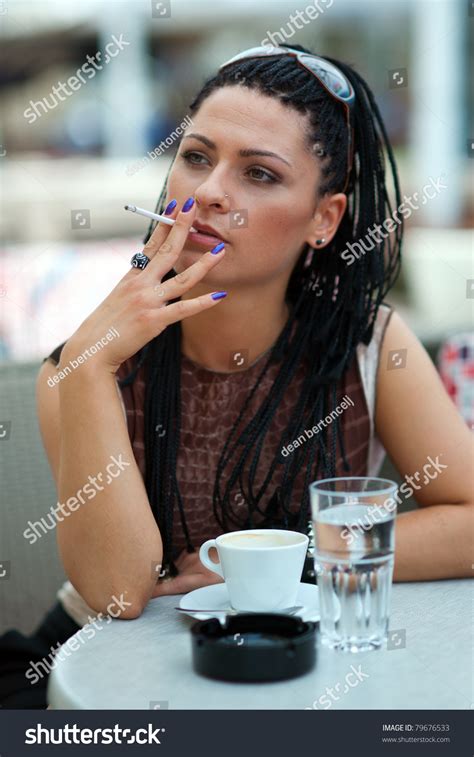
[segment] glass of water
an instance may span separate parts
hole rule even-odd
[[[380,648],[387,637],[394,558],[394,529],[396,513],[397,484],[387,479],[364,477],[342,477],[317,481],[309,484],[315,544],[314,559],[319,591],[321,616],[320,625],[322,643],[334,649],[353,652],[365,651]]]

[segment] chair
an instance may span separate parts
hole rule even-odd
[[[0,366],[0,416],[4,431],[8,428],[4,421],[10,421],[9,433],[0,436],[0,566],[0,614],[0,633],[11,628],[16,628],[24,633],[32,633],[45,613],[55,602],[56,592],[66,577],[59,559],[55,531],[50,531],[32,544],[22,535],[30,520],[40,520],[57,501],[56,489],[39,433],[36,410],[35,383],[40,365],[36,362],[25,364],[10,363]],[[9,575],[1,576],[9,562]]]

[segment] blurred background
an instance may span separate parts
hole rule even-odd
[[[470,327],[474,294],[472,262],[474,94],[469,72],[473,70],[473,3],[462,0],[313,0],[302,7],[291,0],[226,0],[225,4],[204,0],[83,0],[79,2],[0,0],[1,47],[0,62],[0,181],[1,185],[0,360],[25,361],[42,358],[70,335],[127,270],[132,252],[139,249],[147,222],[122,210],[127,201],[151,209],[161,189],[175,140],[157,157],[147,157],[185,118],[189,101],[208,75],[232,54],[262,41],[299,43],[351,63],[370,82],[395,147],[403,192],[409,197],[440,177],[443,188],[416,211],[407,222],[403,273],[390,298],[431,351],[450,334]],[[305,7],[320,8],[317,18],[311,19]],[[84,65],[83,81],[70,79]],[[66,91],[57,88],[70,80]]]
[[[64,573],[51,538],[30,547],[22,536],[27,520],[44,514],[55,500],[54,486],[37,428],[34,387],[40,361],[72,334],[129,268],[132,253],[141,249],[147,221],[122,210],[126,202],[152,209],[160,192],[175,144],[169,134],[186,119],[190,99],[219,64],[241,50],[263,43],[297,43],[352,64],[370,84],[384,118],[398,161],[402,192],[407,198],[422,197],[424,186],[437,186],[407,221],[402,274],[387,300],[399,310],[430,352],[452,397],[470,425],[474,421],[472,321],[474,298],[472,253],[474,137],[473,46],[474,0],[329,0],[224,0],[83,0],[77,3],[43,0],[0,0],[0,441],[14,441],[1,446],[2,499],[0,537],[0,582],[12,578],[0,593],[0,629],[14,625],[28,632],[50,605]],[[381,474],[399,480],[388,459]]]

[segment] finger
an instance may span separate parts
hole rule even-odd
[[[158,248],[166,239],[172,227],[166,224],[158,222],[142,252],[151,259],[156,253],[154,250]],[[171,219],[175,218],[179,211],[179,206],[176,200],[173,199],[166,205],[164,214]],[[138,268],[131,266],[130,270],[125,274],[122,280],[125,281],[143,273],[143,269]],[[170,212],[165,213],[173,202],[176,203]]]
[[[173,226],[158,221],[149,239],[142,250],[151,260],[155,255],[161,244],[163,244],[167,238],[173,227]],[[180,210],[179,204],[174,198],[165,208],[165,212],[173,201],[176,203],[170,212],[162,214],[171,220],[175,220]]]
[[[216,305],[216,303],[225,298],[227,292],[214,292],[187,300],[180,300],[159,310],[160,324],[162,328],[207,309]]]
[[[173,226],[167,235],[166,239],[156,248],[154,255],[144,272],[144,279],[153,280],[161,279],[173,266],[180,254],[184,245],[196,213],[196,204],[193,197],[188,199],[193,199],[193,205],[186,211],[182,210],[186,206],[186,202],[177,215]],[[148,254],[146,246],[144,252]]]
[[[178,576],[168,581],[159,582],[154,589],[152,597],[165,596],[187,593],[196,589],[213,584],[224,582],[222,578],[216,574],[209,577],[197,573],[188,575]]]
[[[190,289],[197,283],[222,259],[225,254],[225,247],[215,253],[209,251],[202,256],[199,260],[180,273],[164,282],[156,284],[153,288],[158,294],[156,301],[156,306],[161,306],[168,301],[177,298]]]

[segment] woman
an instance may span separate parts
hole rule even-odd
[[[32,687],[24,681],[31,655],[47,654],[51,641],[63,641],[96,613],[106,613],[112,597],[122,595],[127,599],[120,618],[137,618],[152,597],[185,592],[221,580],[200,564],[196,548],[205,540],[225,531],[258,526],[277,526],[306,532],[309,520],[308,483],[333,475],[369,475],[377,473],[384,447],[403,477],[411,474],[419,509],[396,518],[395,581],[464,577],[471,574],[472,495],[470,433],[448,397],[427,354],[403,320],[382,302],[398,275],[404,218],[394,157],[369,85],[347,63],[298,55],[302,47],[246,50],[208,81],[189,108],[193,121],[184,135],[156,208],[177,220],[173,227],[159,225],[145,240],[146,268],[132,267],[107,298],[42,366],[37,384],[40,426],[61,502],[75,506],[57,525],[58,545],[69,581],[59,593],[60,602],[30,640],[12,631],[2,641],[16,656],[10,671],[10,689],[3,688],[3,706],[45,707],[45,676]],[[119,335],[51,389],[47,381],[96,343],[113,327]],[[105,471],[111,457],[120,462],[120,476],[99,479],[93,502],[76,503],[93,473]],[[390,217],[393,227],[354,260],[348,260],[347,250]],[[393,211],[386,191],[384,152],[390,164],[399,214]],[[429,483],[415,484],[429,457],[437,468]],[[192,225],[218,238],[206,240],[188,233]],[[318,423],[318,430],[303,443],[291,443]]]

